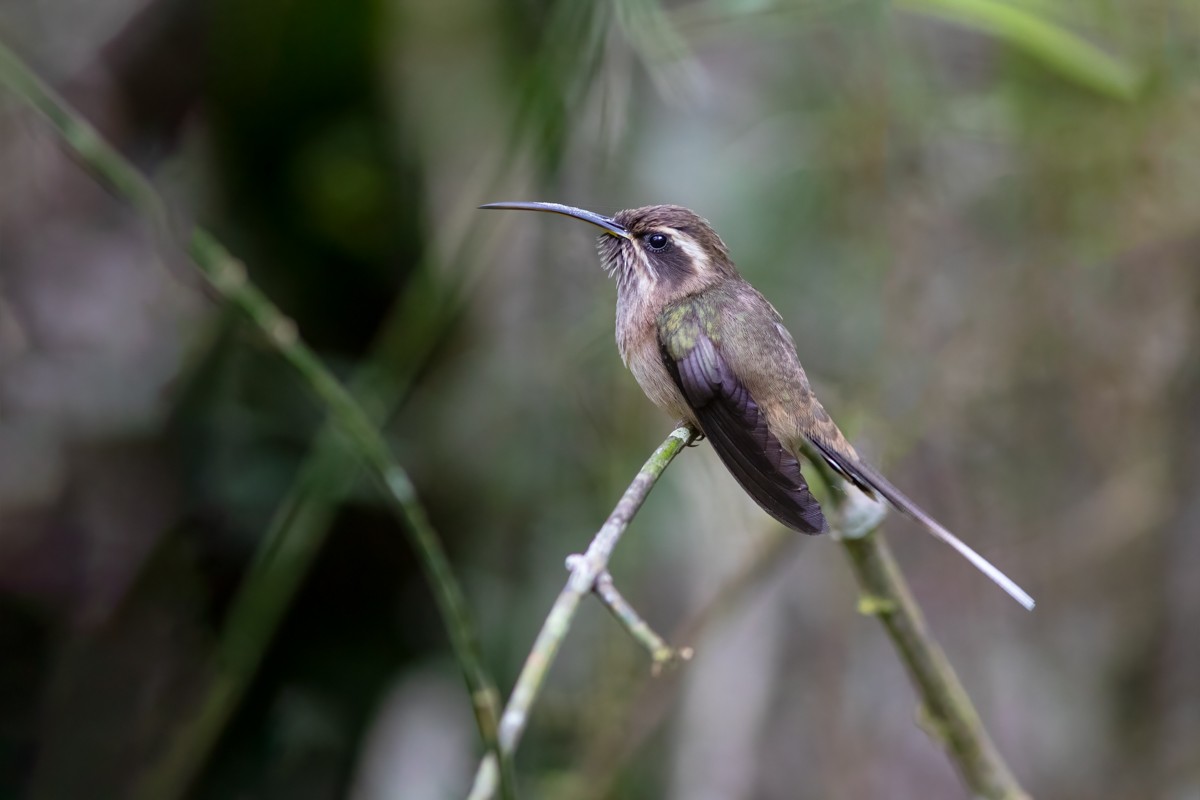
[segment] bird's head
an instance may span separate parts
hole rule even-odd
[[[487,204],[481,208],[543,211],[565,215],[591,223],[602,230],[597,246],[604,266],[616,279],[621,292],[628,292],[665,302],[692,294],[720,281],[738,275],[725,245],[706,220],[687,208],[673,205],[655,205],[621,211],[611,217],[565,205],[539,202],[507,202]]]

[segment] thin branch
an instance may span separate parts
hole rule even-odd
[[[295,325],[248,279],[244,265],[229,254],[210,234],[196,227],[188,239],[186,251],[195,266],[223,298],[242,311],[258,327],[283,358],[293,365],[320,399],[358,455],[371,467],[388,503],[411,538],[434,595],[456,657],[470,691],[479,729],[487,748],[503,759],[497,735],[498,691],[483,666],[476,630],[460,587],[451,570],[440,541],[418,499],[408,475],[393,458],[385,440],[356,401],[300,339]],[[152,184],[103,139],[90,124],[32,72],[13,52],[0,42],[0,82],[47,119],[73,154],[116,194],[144,215],[165,252],[177,249],[179,238],[171,228],[167,205]],[[505,770],[501,771],[506,797],[512,789]]]
[[[843,488],[844,484],[818,461],[812,461],[827,487],[828,504],[837,511],[832,534],[845,547],[861,590],[859,609],[863,613],[879,617],[908,671],[922,704],[922,728],[941,744],[975,796],[996,800],[1025,800],[1027,796],[992,743],[962,685],[927,628],[922,613],[912,597],[879,528],[886,517],[886,506],[870,500],[856,490]],[[624,721],[603,738],[598,755],[590,760],[577,799],[608,797],[618,765],[639,747],[662,721],[678,683],[654,684],[647,678],[629,705]],[[731,579],[718,590],[713,600],[673,634],[675,640],[698,641],[709,624],[755,586],[761,585],[785,560],[786,551],[799,545],[803,539],[782,529]]]
[[[596,739],[581,767],[582,779],[576,783],[576,790],[567,796],[573,800],[599,800],[613,795],[613,785],[620,775],[619,765],[641,748],[652,733],[658,729],[669,710],[681,684],[678,673],[669,673],[661,678],[653,675],[644,677],[638,689],[630,695],[618,716],[621,721],[609,725]],[[710,599],[672,632],[672,640],[699,643],[712,625],[729,614],[750,595],[771,580],[810,539],[796,534],[780,525],[772,524],[773,532],[754,553],[732,576],[721,584]]]
[[[922,728],[939,742],[974,795],[989,800],[1029,800],[993,743],[965,689],[928,628],[923,613],[913,597],[881,531],[885,507],[845,484],[820,459],[813,462],[833,497],[839,519],[837,536],[847,554],[860,589],[859,611],[879,618],[905,667],[921,702]]]
[[[944,746],[964,781],[976,795],[991,800],[1024,800],[1028,798],[990,738],[961,682],[928,629],[923,614],[913,597],[881,532],[874,530],[860,538],[846,538],[842,541],[861,589],[860,611],[879,618],[899,655],[921,700],[923,729]]]
[[[200,703],[194,710],[182,712],[158,756],[147,769],[142,796],[162,800],[182,798],[221,737],[253,679],[294,596],[321,547],[338,506],[361,478],[360,462],[331,418],[317,432],[285,498],[279,502],[226,615],[217,647],[222,657]],[[376,425],[382,425],[410,385],[438,331],[455,315],[456,298],[431,278],[428,264],[418,270],[389,314],[371,350],[350,380],[349,389]]]
[[[663,472],[677,454],[696,437],[691,427],[681,425],[674,430],[649,458],[627,489],[583,555],[573,555],[568,560],[570,575],[547,617],[524,664],[500,721],[499,740],[501,757],[509,757],[515,751],[526,727],[532,706],[540,692],[550,668],[571,626],[580,603],[585,596],[592,592],[600,575],[606,571],[613,549]],[[480,764],[469,796],[470,800],[487,800],[494,796],[498,780],[498,765],[495,754],[489,753]]]
[[[833,536],[841,542],[849,557],[861,590],[860,611],[880,618],[911,678],[922,704],[924,729],[943,745],[964,781],[977,796],[991,800],[1024,800],[1028,798],[993,744],[964,688],[925,624],[924,619],[879,529],[886,516],[886,507],[849,488],[819,458],[809,459],[828,488],[829,504],[837,513]],[[673,455],[686,443],[667,439],[632,484],[584,556],[572,556],[567,562],[573,573],[546,620],[502,717],[500,732],[501,753],[512,755],[526,723],[529,711],[583,596],[591,590],[609,590],[598,582],[606,573],[607,560],[621,532]],[[469,800],[487,800],[493,796],[498,778],[495,758],[489,754],[479,766]],[[634,635],[653,652],[666,643],[647,629]],[[763,571],[757,558],[745,576],[735,582],[739,590]],[[625,626],[633,633],[641,621],[635,614]],[[672,438],[683,433],[689,443],[693,437],[685,427],[672,432]],[[765,547],[771,563],[780,545]],[[626,613],[617,611],[623,600],[608,603],[620,617]],[[674,444],[673,452],[663,453]]]
[[[680,662],[690,660],[694,654],[692,647],[673,648],[658,634],[649,625],[616,588],[611,573],[605,570],[597,576],[594,588],[596,595],[632,637],[647,650],[653,660],[652,675],[657,677],[665,667],[673,666]]]
[[[298,337],[294,325],[246,278],[244,267],[231,257],[218,242],[202,230],[195,230],[188,253],[222,295],[239,307],[270,337],[280,354],[301,373],[348,437],[355,451],[370,467],[393,511],[403,520],[417,550],[467,682],[478,724],[486,740],[495,745],[498,692],[484,669],[476,630],[464,597],[437,536],[406,472],[392,457],[386,442],[354,399]]]

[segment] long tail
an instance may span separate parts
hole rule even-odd
[[[833,468],[865,491],[879,493],[896,508],[921,524],[937,538],[948,544],[1007,593],[1028,610],[1032,610],[1036,602],[1031,596],[996,567],[946,529],[872,467],[860,460],[851,458],[818,439],[812,438],[811,442]]]

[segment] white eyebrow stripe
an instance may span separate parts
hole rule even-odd
[[[708,253],[690,236],[673,228],[665,228],[661,230],[671,236],[672,241],[686,254],[690,262],[695,265],[696,274],[705,274],[711,270],[711,263]]]

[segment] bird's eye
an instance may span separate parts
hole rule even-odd
[[[656,252],[660,252],[666,249],[670,242],[669,237],[665,234],[658,232],[649,234],[646,238],[646,242],[649,249]]]

